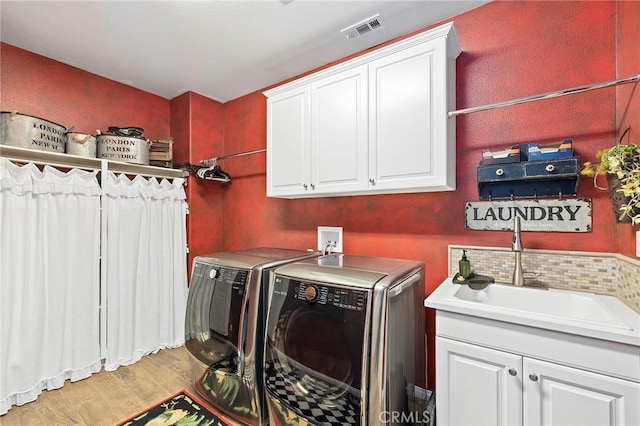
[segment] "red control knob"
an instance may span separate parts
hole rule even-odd
[[[305,289],[305,296],[306,300],[310,302],[315,301],[318,295],[318,290],[316,286],[307,286]]]

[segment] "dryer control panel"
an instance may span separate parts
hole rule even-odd
[[[209,272],[209,276],[213,275],[213,292],[210,307],[210,328],[219,334],[226,337],[235,345],[237,341],[243,296],[248,275],[248,271],[239,269],[211,266]]]
[[[294,298],[322,304],[329,304],[336,307],[361,311],[365,308],[366,293],[358,290],[324,286],[320,284],[307,282],[298,281],[295,289]]]

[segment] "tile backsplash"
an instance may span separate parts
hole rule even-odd
[[[525,249],[522,254],[522,263],[525,274],[525,285],[538,285],[554,288],[588,292],[615,296],[640,314],[640,260],[631,258],[615,253],[584,252]],[[455,275],[458,271],[458,261],[462,256],[462,249],[466,250],[474,273],[490,276],[497,282],[511,282],[514,263],[514,253],[508,248],[450,245],[448,254],[449,264],[449,275]]]

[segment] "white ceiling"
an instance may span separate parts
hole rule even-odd
[[[357,0],[284,0],[114,1],[96,0],[74,1],[16,1],[0,0],[0,40],[9,44],[169,99],[191,90],[222,103],[261,89],[328,63],[485,4],[489,0],[457,1],[414,0],[410,1]],[[382,28],[356,38],[348,39],[339,31],[377,13]]]

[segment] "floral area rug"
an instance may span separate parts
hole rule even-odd
[[[205,405],[185,390],[183,390],[143,412],[125,421],[118,424],[117,426],[144,426],[142,425],[155,426],[164,425],[169,426],[173,425],[178,426],[229,426],[225,422],[207,409]]]

